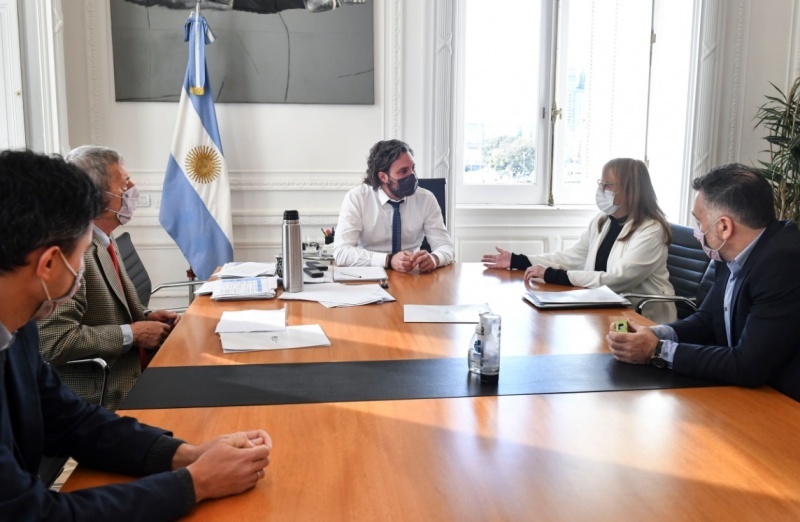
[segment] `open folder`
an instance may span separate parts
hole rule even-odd
[[[526,292],[522,297],[538,308],[547,309],[570,308],[608,307],[621,306],[627,306],[631,305],[630,301],[614,292],[604,285],[600,287],[591,289],[583,289],[559,292],[532,291]]]

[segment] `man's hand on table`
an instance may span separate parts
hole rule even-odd
[[[610,350],[613,355],[618,361],[635,364],[646,364],[651,360],[655,351],[658,340],[651,328],[629,320],[628,323],[628,332],[618,332],[614,331],[614,323],[611,324],[610,331],[606,338]]]
[[[254,430],[218,436],[200,445],[181,444],[173,457],[173,470],[185,466],[192,477],[197,502],[209,498],[217,498],[240,493],[255,486],[257,482],[265,476],[265,469],[268,465],[272,447],[272,440],[264,430]]]

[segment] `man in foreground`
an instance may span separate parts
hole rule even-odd
[[[381,266],[401,272],[409,272],[417,268],[420,272],[428,272],[454,262],[454,245],[444,225],[441,210],[433,194],[429,191],[418,187],[412,149],[399,139],[377,142],[370,151],[366,176],[362,185],[351,190],[346,194],[342,204],[334,241],[334,259],[338,266]],[[429,241],[431,252],[420,250],[424,237]]]
[[[683,374],[751,387],[767,384],[800,402],[800,271],[800,233],[794,223],[775,220],[772,188],[762,174],[738,163],[715,168],[692,183],[697,192],[693,213],[696,220],[695,235],[715,265],[715,283],[699,310],[682,321],[648,328],[629,321],[629,333],[609,333],[607,339],[612,353],[619,361],[642,364],[650,362],[659,367],[666,367]]]
[[[100,190],[83,172],[60,159],[41,156],[28,151],[0,153],[0,291],[4,297],[0,302],[0,520],[173,520],[185,515],[201,500],[236,494],[253,487],[262,478],[270,457],[271,441],[265,430],[256,430],[221,436],[195,447],[171,436],[170,432],[140,424],[130,417],[123,418],[78,398],[40,356],[36,320],[48,316],[59,304],[71,298],[79,288],[84,267],[84,253],[91,241],[91,221],[104,208]],[[73,456],[81,465],[111,472],[142,476],[140,480],[61,494],[49,490],[36,474],[44,456]]]

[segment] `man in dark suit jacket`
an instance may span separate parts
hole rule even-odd
[[[678,373],[750,387],[767,384],[800,402],[800,252],[800,233],[794,223],[775,220],[772,187],[764,177],[752,168],[736,164],[716,168],[692,183],[697,192],[693,213],[697,222],[695,233],[706,252],[715,262],[715,281],[713,287],[697,312],[681,321],[651,328],[629,322],[629,334],[609,332],[607,339],[612,353],[618,360],[633,363],[652,363],[660,367],[669,367]]]
[[[105,407],[114,411],[132,388],[145,365],[160,347],[180,318],[176,313],[163,310],[145,311],[123,264],[112,233],[133,218],[138,192],[124,166],[122,157],[113,149],[97,146],[81,146],[70,152],[65,159],[83,170],[103,190],[104,210],[94,221],[92,243],[84,256],[85,270],[81,287],[74,297],[60,305],[51,316],[39,323],[42,355],[58,372],[64,383],[84,399],[99,403],[102,375],[90,365],[68,365],[68,361],[99,356],[109,364],[110,372],[107,387]]]
[[[0,520],[30,521],[91,520],[173,520],[187,514],[200,500],[239,493],[253,487],[264,475],[271,449],[271,440],[262,429],[222,436],[195,447],[171,436],[169,432],[138,423],[134,418],[122,418],[100,407],[80,400],[41,357],[36,320],[46,317],[61,303],[71,298],[80,287],[84,253],[91,241],[91,221],[102,209],[101,191],[83,172],[61,160],[26,151],[0,153],[0,294],[4,297],[0,302]],[[42,456],[76,457],[81,464],[111,472],[147,476],[134,482],[87,489],[63,495],[49,490],[36,475]]]

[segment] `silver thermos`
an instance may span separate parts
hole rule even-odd
[[[301,245],[301,228],[299,220],[299,214],[297,210],[284,210],[282,230],[283,282],[284,291],[289,292],[301,292],[303,289],[303,263]]]

